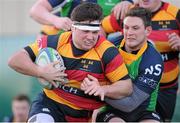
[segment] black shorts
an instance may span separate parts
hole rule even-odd
[[[161,89],[158,94],[157,104],[156,107],[156,111],[158,112],[162,119],[162,121],[164,121],[168,122],[172,120],[173,114],[175,109],[176,101],[178,86],[178,82],[176,85],[168,88]]]
[[[125,121],[126,122],[139,122],[146,119],[152,119],[157,121],[161,121],[160,118],[160,117],[157,112],[149,111],[144,111],[141,109],[136,109],[135,111],[128,113],[120,111],[111,107],[107,109],[109,109],[110,110],[102,111],[99,113],[98,114],[96,120],[98,122],[109,122],[109,120],[115,117],[119,117]]]
[[[58,103],[47,97],[44,93],[40,93],[36,99],[32,102],[32,104],[29,115],[29,118],[36,114],[41,113],[45,113],[50,115],[54,118],[55,122],[65,122],[69,121],[85,122],[89,120],[91,118],[92,112],[91,112],[87,110],[78,110],[72,109],[72,108],[62,104]]]

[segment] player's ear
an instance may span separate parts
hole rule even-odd
[[[76,29],[74,25],[75,24],[74,20],[71,26],[71,30],[74,31]]]
[[[147,26],[145,30],[145,32],[146,36],[150,35],[151,31],[152,31],[152,27],[151,26]]]

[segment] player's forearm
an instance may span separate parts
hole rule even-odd
[[[141,90],[135,85],[133,87],[133,93],[129,96],[122,99],[115,99],[105,98],[106,103],[110,104],[113,107],[122,111],[127,112],[132,112],[134,110],[146,100],[150,95],[145,92]]]
[[[37,1],[37,4],[36,2],[32,8],[31,8],[30,12],[30,16],[35,20],[41,24],[45,24],[49,25],[52,24],[53,20],[56,16],[51,13],[51,12],[53,9],[50,4],[49,4],[47,0],[39,0],[41,1]]]
[[[36,15],[32,16],[33,19],[42,24],[49,25],[51,25],[56,26],[52,23],[56,22],[56,19],[57,21],[59,17],[49,12],[45,12],[41,11],[43,12],[36,13]],[[41,14],[42,15],[38,15],[40,14]],[[42,14],[40,13],[44,13]]]
[[[104,88],[106,93],[105,92],[105,96],[113,99],[120,99],[124,97],[129,96],[132,92],[133,89],[131,80],[129,79],[125,80],[122,80],[115,83],[111,85],[106,86],[102,87]]]
[[[39,75],[38,70],[38,66],[33,63],[28,54],[25,50],[22,50],[20,51],[15,54],[9,59],[8,64],[11,68],[20,73],[27,75],[38,77]]]

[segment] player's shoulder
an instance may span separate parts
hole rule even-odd
[[[112,42],[108,41],[105,37],[101,36],[100,36],[97,43],[95,47],[97,48],[104,49],[108,49],[110,47],[115,47],[115,46]]]
[[[180,11],[178,7],[172,4],[165,2],[163,2],[163,7],[162,7],[164,11],[165,9],[165,12],[175,17],[177,16]]]
[[[155,64],[160,63],[158,64],[163,64],[163,61],[161,55],[156,49],[154,45],[150,42],[148,40],[147,47],[147,48],[143,55],[143,61],[146,61],[143,63]]]
[[[152,43],[148,42],[148,46],[145,52],[143,53],[140,65],[140,70],[141,70],[145,71],[146,75],[148,73],[152,75],[160,75],[162,72],[164,68],[163,62],[162,58],[160,54],[155,48]]]

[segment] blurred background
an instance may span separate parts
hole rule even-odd
[[[4,116],[9,116],[11,113],[11,101],[14,96],[18,94],[22,93],[26,94],[33,100],[36,95],[40,90],[41,92],[41,88],[39,84],[36,79],[36,78],[31,77],[20,74],[14,71],[7,66],[7,62],[9,57],[18,50],[22,48],[35,40],[40,30],[40,25],[29,17],[29,11],[31,7],[36,0],[0,0],[0,122],[1,122]],[[179,121],[180,123],[180,112],[178,112],[178,109],[180,109],[180,94],[178,94],[178,98],[177,102],[176,109],[173,120],[175,122]],[[169,2],[179,7],[180,7],[180,3],[179,0],[163,0]]]

